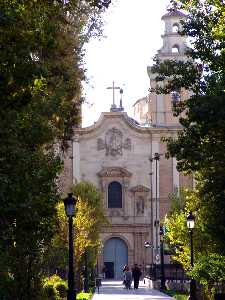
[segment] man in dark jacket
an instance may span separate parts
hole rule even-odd
[[[140,278],[142,274],[140,269],[139,268],[137,264],[135,264],[133,269],[132,270],[132,276],[134,280],[134,289],[138,289],[139,283]]]

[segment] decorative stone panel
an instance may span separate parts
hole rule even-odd
[[[135,215],[138,216],[144,216],[146,211],[147,207],[148,194],[150,190],[149,188],[142,185],[138,185],[131,188],[130,191],[133,195],[133,197],[135,204]]]
[[[121,131],[115,127],[113,127],[106,132],[105,136],[105,140],[101,138],[98,138],[97,141],[97,150],[100,151],[105,149],[105,154],[106,156],[110,155],[114,157],[118,155],[121,156],[123,155],[123,149],[130,150],[131,150],[131,139],[129,138],[123,139],[123,135],[122,131]]]

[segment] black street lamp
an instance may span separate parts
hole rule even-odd
[[[88,270],[87,255],[87,249],[85,249],[84,256],[84,271],[83,288],[83,289],[86,294],[88,291]]]
[[[153,247],[149,241],[145,241],[144,244],[145,249],[153,249]],[[149,275],[153,275],[153,263],[150,268],[150,266],[149,265],[150,270],[149,268]],[[145,273],[147,273],[147,268],[145,265]]]
[[[161,269],[161,281],[160,290],[165,290],[167,289],[165,283],[166,282],[165,277],[164,259],[164,230],[163,226],[160,226],[160,257],[161,265],[160,263]]]
[[[102,253],[102,248],[103,247],[99,248],[97,255],[97,262],[96,266],[97,270],[96,269],[97,273],[97,276],[95,280],[95,286],[97,287],[98,293],[99,295],[99,288],[101,285],[101,278],[99,276],[99,257]]]
[[[150,162],[154,162],[152,161],[155,160],[155,219],[154,223],[155,229],[156,253],[154,254],[158,255],[157,250],[158,252],[158,237],[159,229],[158,231],[159,225],[158,207],[158,176],[159,164],[160,156],[163,155],[156,152],[152,158],[150,158]],[[152,187],[152,180],[151,182],[151,189]],[[152,175],[152,174],[153,173],[149,174]]]
[[[69,262],[68,281],[68,285],[67,300],[76,300],[76,294],[74,278],[74,265],[73,256],[74,252],[73,241],[73,218],[75,215],[76,199],[74,198],[72,192],[67,195],[69,196],[64,199],[64,203],[66,215],[68,217],[69,233]]]
[[[158,231],[159,224],[159,220],[158,209],[159,211],[158,204],[158,175],[159,165],[158,167],[161,153],[160,155],[157,151],[154,155],[153,159],[155,160],[155,220],[154,224],[156,228],[156,255],[158,255],[157,248],[158,250],[158,237],[159,229]]]
[[[195,225],[195,218],[192,213],[193,212],[190,212],[186,219],[187,221],[187,226],[189,230],[190,234],[190,238],[191,262],[191,266],[192,268],[194,264],[193,253],[193,229]],[[196,283],[194,279],[191,279],[190,284],[190,294],[188,299],[191,300],[196,300],[195,294],[196,290]]]

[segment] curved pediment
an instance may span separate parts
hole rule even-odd
[[[100,177],[131,177],[132,175],[132,173],[131,173],[124,168],[120,167],[104,167],[101,171],[96,174]]]
[[[138,124],[138,122],[128,116],[126,112],[102,112],[99,118],[93,125],[83,128],[76,129],[75,131],[80,133],[83,134],[87,134],[91,132],[95,131],[103,126],[107,120],[112,120],[114,119],[117,124],[118,121],[116,120],[120,119],[126,124],[130,127],[140,132],[141,133],[146,132],[146,134],[149,130],[149,128],[143,127]]]
[[[141,185],[138,185],[133,187],[129,190],[132,192],[148,192],[151,190],[145,186]]]

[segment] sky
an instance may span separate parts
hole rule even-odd
[[[88,83],[84,85],[84,92],[85,102],[82,107],[83,117],[82,127],[90,126],[99,119],[100,113],[109,111],[112,103],[112,90],[107,89],[114,81],[115,85],[123,89],[123,103],[124,109],[132,118],[133,114],[133,104],[139,99],[147,95],[149,87],[149,79],[147,73],[147,66],[152,65],[152,59],[157,52],[162,46],[162,40],[161,36],[164,32],[164,23],[161,19],[162,15],[165,14],[169,0],[114,0],[105,14],[104,17],[105,24],[103,34],[105,36],[100,39],[93,39],[87,44],[85,60],[86,64]],[[115,90],[115,102],[119,107],[119,101],[120,97],[119,90]]]

